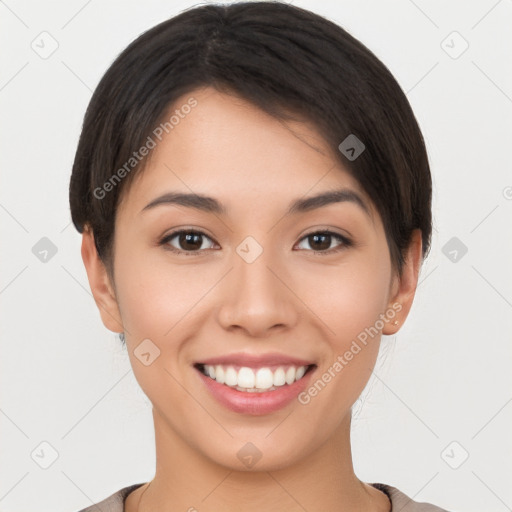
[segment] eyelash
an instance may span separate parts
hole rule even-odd
[[[344,236],[329,230],[323,231],[314,231],[303,236],[299,242],[314,235],[325,235],[333,237],[342,243],[338,247],[331,249],[320,251],[312,250],[311,252],[315,253],[318,255],[330,255],[352,246],[354,244],[351,240]],[[178,254],[182,254],[188,256],[193,256],[205,250],[183,251],[167,244],[175,237],[183,233],[199,235],[211,239],[208,235],[200,231],[189,229],[181,230],[177,230],[170,233],[160,240],[159,245],[169,245],[165,249]]]

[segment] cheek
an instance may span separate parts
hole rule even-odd
[[[337,345],[340,350],[348,341],[356,337],[361,331],[375,324],[380,314],[384,312],[387,305],[390,274],[390,266],[375,258],[369,258],[354,258],[338,266],[329,266],[314,272],[305,272],[301,287],[303,291],[304,301],[310,308],[324,323],[332,344]]]
[[[319,338],[319,350],[321,360],[314,379],[301,397],[300,403],[305,405],[308,418],[322,418],[322,427],[314,423],[315,427],[327,432],[338,427],[369,381],[378,356],[382,326],[380,315],[385,312],[389,279],[389,269],[385,266],[369,266],[361,264],[359,268],[355,265],[331,271],[330,279],[324,276],[322,289],[310,295],[310,307],[320,317],[324,335]]]
[[[187,352],[188,340],[199,333],[202,316],[201,302],[219,279],[219,269],[200,273],[190,265],[155,264],[146,257],[139,259],[133,253],[118,265],[118,278],[119,304],[123,323],[126,328],[126,342],[134,374],[140,386],[153,402],[165,404],[171,395],[177,403],[186,403],[187,398],[178,382],[183,381],[183,373],[188,367]],[[149,352],[152,359],[155,352],[158,356],[147,367],[138,359],[142,352]]]
[[[389,264],[383,263],[376,258],[362,258],[347,265],[329,269],[330,276],[324,275],[321,281],[323,287],[315,292],[311,308],[316,312],[325,326],[324,330],[322,367],[319,376],[326,372],[325,380],[336,382],[330,391],[337,394],[336,402],[340,405],[346,399],[346,406],[350,406],[364,388],[374,367],[378,354],[383,323],[381,316],[386,311],[391,268]],[[313,290],[314,279],[309,284]]]
[[[188,318],[194,314],[194,309],[212,286],[218,281],[218,273],[212,268],[212,272],[202,271],[199,275],[197,268],[192,265],[175,265],[165,263],[165,258],[152,261],[142,255],[139,258],[135,252],[128,257],[119,260],[117,267],[119,298],[119,305],[123,322],[135,342],[137,338],[151,338],[161,340],[165,337],[173,337],[173,331],[178,331],[180,326],[179,322]]]

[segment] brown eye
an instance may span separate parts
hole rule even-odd
[[[196,250],[201,249],[202,243],[202,235],[195,233],[180,233],[178,236],[178,245],[186,250]]]
[[[350,240],[340,234],[329,231],[323,231],[311,233],[301,239],[307,241],[310,248],[315,252],[331,254],[351,245]],[[333,248],[331,246],[333,240],[338,240],[339,244]]]
[[[159,243],[162,245],[168,245],[170,250],[179,253],[185,253],[189,254],[194,252],[198,252],[202,249],[204,249],[203,244],[205,238],[211,240],[207,235],[199,231],[185,230],[180,230],[169,234]],[[174,244],[170,242],[175,239],[177,240]]]

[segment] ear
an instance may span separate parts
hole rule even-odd
[[[86,270],[91,290],[95,301],[100,313],[102,321],[106,328],[113,332],[120,333],[124,331],[117,301],[113,287],[105,267],[98,254],[94,241],[94,236],[92,231],[88,225],[84,229],[82,237],[81,254]]]
[[[381,333],[387,335],[392,335],[396,333],[404,323],[412,306],[418,282],[419,273],[422,261],[422,235],[421,230],[415,229],[412,234],[409,246],[404,257],[404,263],[401,276],[395,273],[390,288],[390,297],[388,307],[396,311],[395,317],[387,322]],[[394,324],[395,320],[399,323]]]

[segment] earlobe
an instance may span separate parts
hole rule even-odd
[[[89,226],[85,226],[82,237],[81,253],[93,297],[100,313],[102,321],[106,328],[113,332],[119,333],[124,332],[119,309],[112,284],[109,277],[104,264],[98,254],[94,241],[94,236],[92,231]]]
[[[411,241],[405,255],[401,277],[395,276],[388,308],[393,309],[396,313],[385,326],[382,332],[386,335],[393,335],[398,331],[405,321],[411,308],[417,287],[420,268],[422,261],[422,234],[419,229],[415,229],[411,237]]]

